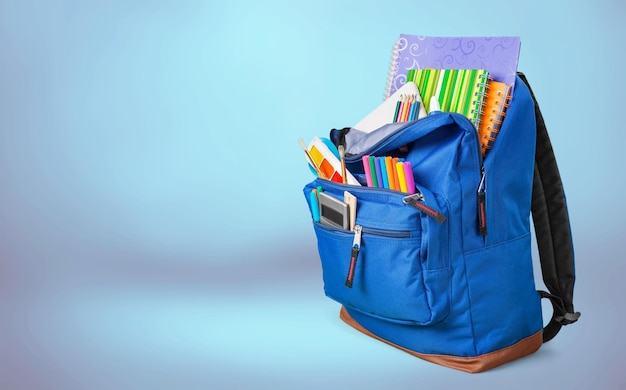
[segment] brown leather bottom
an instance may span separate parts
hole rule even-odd
[[[514,360],[536,352],[542,345],[542,330],[508,347],[482,355],[474,357],[461,357],[448,355],[426,354],[416,352],[400,346],[379,337],[367,330],[351,317],[343,305],[340,314],[340,318],[349,325],[365,334],[402,350],[416,357],[433,363],[471,373],[483,372]]]

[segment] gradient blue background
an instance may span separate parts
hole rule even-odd
[[[297,388],[531,388],[609,389],[626,387],[623,365],[625,275],[624,228],[624,89],[622,85],[626,5],[617,1],[447,1],[435,2],[343,1],[294,2],[284,1],[137,1],[19,0],[0,3],[0,389]],[[324,297],[315,241],[301,189],[311,177],[296,139],[328,134],[328,129],[353,124],[382,101],[391,46],[400,33],[447,36],[470,35],[521,35],[520,69],[526,73],[542,106],[568,196],[577,257],[576,305],[583,318],[531,357],[484,374],[472,375],[426,363],[362,335],[338,320],[339,305]],[[488,11],[494,13],[489,22],[479,22]]]

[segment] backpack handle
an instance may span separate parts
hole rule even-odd
[[[535,96],[524,74],[518,71],[519,76],[528,88],[534,103],[537,133],[531,209],[533,218],[539,253],[543,280],[549,292],[539,291],[540,297],[550,299],[553,306],[553,315],[550,321],[543,330],[543,343],[551,340],[560,330],[562,326],[576,322],[580,316],[579,312],[574,312],[573,299],[573,293],[575,278],[574,251],[569,218],[565,196],[560,175],[545,123]]]

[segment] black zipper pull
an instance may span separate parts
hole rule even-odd
[[[403,198],[403,202],[421,211],[427,215],[433,218],[441,224],[445,222],[446,218],[443,214],[429,206],[425,204],[423,193],[417,192],[414,194],[410,195]]]
[[[361,242],[361,237],[362,227],[359,225],[354,225],[354,232],[355,234],[351,251],[351,256],[350,261],[347,278],[345,284],[346,287],[352,288],[358,255],[360,250]]]
[[[487,236],[487,227],[486,204],[485,179],[485,171],[483,166],[481,169],[481,179],[478,190],[478,216],[479,232],[481,236]]]

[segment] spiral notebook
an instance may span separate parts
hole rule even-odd
[[[513,88],[515,81],[518,64],[521,42],[519,37],[510,36],[490,37],[432,37],[401,34],[399,38],[394,45],[385,93],[385,97],[389,97],[406,82],[407,72],[411,69],[486,69],[493,80],[507,84]],[[423,101],[429,101],[423,97]]]
[[[484,69],[412,69],[407,71],[406,82],[416,82],[427,112],[433,110],[430,106],[431,97],[435,96],[439,104],[439,110],[446,112],[454,112],[465,116],[478,128],[480,123],[483,104],[488,82],[490,78],[490,73]]]
[[[492,80],[489,83],[484,101],[484,106],[478,132],[483,156],[486,156],[487,152],[491,149],[496,138],[499,132],[511,99],[511,87],[505,83]]]

